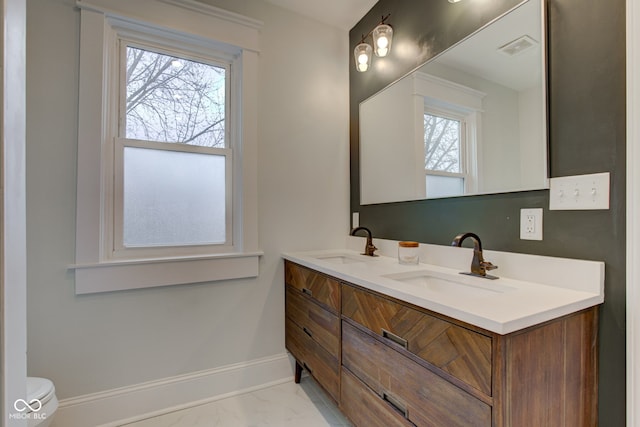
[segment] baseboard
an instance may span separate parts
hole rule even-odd
[[[67,399],[61,400],[51,427],[85,427],[90,426],[113,427],[155,416],[233,396],[284,382],[292,379],[292,367],[288,354],[283,354],[222,367],[144,383]]]

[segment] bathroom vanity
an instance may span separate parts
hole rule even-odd
[[[580,289],[581,284],[572,284],[567,288],[509,278],[492,281],[458,275],[457,269],[424,263],[417,266],[401,266],[391,257],[364,257],[356,251],[285,254],[286,320],[286,346],[296,361],[296,382],[304,368],[336,402],[347,417],[357,426],[514,426],[597,426],[597,353],[598,305],[604,298],[599,278],[578,278],[587,289]],[[595,276],[603,274],[603,263],[580,264]],[[468,259],[469,251],[460,249],[454,258]],[[496,308],[513,300],[510,307]]]

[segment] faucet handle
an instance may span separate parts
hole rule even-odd
[[[499,266],[495,265],[488,261],[482,261],[481,264],[482,267],[484,267],[484,269],[489,271],[492,270],[499,268],[497,267]]]
[[[374,252],[378,249],[373,243],[369,243],[367,244],[366,245],[365,252],[363,255],[373,256],[377,256]]]

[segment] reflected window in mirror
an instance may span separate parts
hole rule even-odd
[[[425,180],[426,188],[421,197],[433,198],[459,196],[477,191],[478,173],[478,145],[481,139],[478,130],[481,117],[483,93],[428,75],[418,75],[416,79],[415,95],[424,98],[424,110],[421,117],[424,134],[421,142],[424,146],[425,158]]]
[[[467,160],[465,155],[468,151],[465,146],[466,142],[464,118],[444,113],[427,111],[424,115],[425,174],[426,197],[443,197],[464,195],[465,184],[469,181],[466,171]]]

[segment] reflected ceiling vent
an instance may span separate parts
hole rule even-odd
[[[539,43],[527,35],[524,35],[498,48],[498,52],[499,51],[506,55],[511,57],[519,55],[527,51],[536,46]]]

